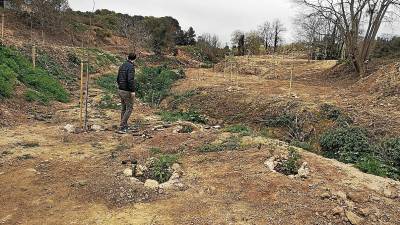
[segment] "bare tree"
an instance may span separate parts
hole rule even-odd
[[[273,50],[275,54],[276,51],[277,53],[277,49],[279,44],[282,40],[282,33],[286,31],[286,29],[283,24],[279,19],[276,19],[272,24],[273,32],[274,44],[273,42],[274,46]]]
[[[317,15],[336,24],[345,44],[348,58],[350,58],[356,71],[361,77],[365,76],[366,65],[374,45],[377,34],[384,19],[390,13],[390,9],[400,5],[400,0],[295,0],[299,4],[305,6],[310,10],[310,14]]]
[[[265,21],[263,24],[258,27],[258,31],[263,40],[264,47],[267,52],[270,46],[272,46],[274,34],[272,25],[269,21]]]
[[[121,19],[120,27],[121,25],[121,31],[124,37],[128,39],[129,43],[130,49],[136,52],[138,48],[142,47],[146,47],[149,43],[151,36],[144,24],[139,21],[135,22],[132,18],[128,16],[124,16]]]

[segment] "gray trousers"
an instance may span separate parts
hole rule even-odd
[[[131,92],[122,90],[118,90],[118,93],[120,97],[121,101],[122,108],[121,111],[121,120],[120,127],[123,128],[128,128],[128,121],[132,113],[133,109],[133,99],[131,95]]]

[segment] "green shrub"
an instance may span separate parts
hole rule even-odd
[[[46,95],[31,89],[28,89],[25,93],[25,99],[30,102],[39,102],[43,104],[48,104],[50,100],[49,99]]]
[[[204,145],[203,145],[197,148],[197,152],[198,151],[202,153],[215,152],[219,152],[224,150],[222,146],[220,145],[206,144]]]
[[[47,72],[41,68],[34,69],[29,61],[20,54],[16,50],[2,46],[0,46],[0,64],[4,66],[2,70],[7,66],[10,70],[4,70],[9,74],[11,70],[17,76],[17,79],[36,92],[28,91],[26,97],[32,101],[35,101],[35,99],[41,99],[42,103],[45,100],[56,100],[62,102],[69,102],[69,95],[60,83],[52,76]],[[11,82],[7,82],[8,84]]]
[[[289,151],[287,160],[283,160],[279,162],[275,169],[278,172],[287,175],[296,175],[301,165],[301,161],[300,163],[301,157],[300,155],[294,148],[290,147],[289,146]]]
[[[69,95],[58,81],[52,77],[44,71],[40,69],[33,69],[26,74],[20,77],[20,80],[27,85],[38,92],[45,96],[51,100],[57,100],[57,101],[65,103],[69,101]]]
[[[161,153],[162,152],[160,148],[153,147],[149,149],[149,151],[152,155],[156,155]]]
[[[267,127],[286,127],[291,126],[291,125],[295,120],[295,116],[290,114],[284,113],[284,114],[276,116],[274,116],[267,118],[265,122]]]
[[[400,138],[395,138],[391,139],[388,139],[383,141],[380,146],[380,155],[383,160],[389,165],[397,168],[400,169]]]
[[[175,122],[180,120],[183,121],[187,121],[196,123],[200,123],[204,124],[207,122],[206,118],[197,112],[195,111],[191,111],[191,110],[187,112],[175,111],[161,111],[157,114],[161,116],[161,120],[167,122]]]
[[[16,80],[16,75],[12,69],[5,65],[0,65],[0,98],[6,97],[4,98],[6,98],[10,97],[13,93],[14,88]]]
[[[136,76],[136,84],[137,96],[145,102],[149,103],[153,105],[159,105],[164,98],[169,94],[170,89],[172,85],[176,80],[180,79],[180,75],[174,72],[175,71],[168,70],[164,67],[154,67],[152,68],[148,67],[144,67]]]
[[[96,79],[96,84],[102,88],[104,90],[110,93],[111,93],[115,94],[117,90],[117,85],[116,81],[117,79],[116,75],[110,74],[106,74]]]
[[[363,172],[376,175],[379,176],[385,177],[388,175],[388,171],[384,164],[374,157],[370,155],[364,157],[359,161],[357,162],[356,167],[360,169]]]
[[[357,162],[360,158],[370,153],[373,149],[367,136],[367,132],[363,129],[358,127],[338,127],[340,128],[332,129],[327,131],[321,136],[320,140],[320,144],[323,155],[330,158],[334,158],[346,163],[353,163]]]
[[[192,126],[187,125],[183,125],[181,131],[180,129],[180,133],[192,133],[194,129]]]
[[[235,124],[237,125],[233,125],[229,126],[226,128],[225,129],[226,132],[235,133],[242,134],[240,135],[246,136],[250,135],[252,133],[251,128],[247,127],[246,125],[240,124]]]
[[[114,100],[112,95],[108,94],[104,95],[103,95],[99,104],[98,107],[102,109],[118,109],[120,108],[116,102]]]
[[[333,105],[327,104],[323,104],[321,107],[320,111],[323,117],[330,120],[335,121],[341,126],[348,126],[348,125],[353,123],[353,121],[349,116],[344,114],[341,110],[341,109]]]
[[[151,179],[154,179],[161,183],[168,181],[172,174],[170,167],[175,163],[176,163],[178,159],[178,155],[160,155],[154,162],[151,167],[150,169],[150,173]]]
[[[311,151],[313,149],[312,145],[308,142],[293,141],[291,144],[293,146],[304,149],[305,150]]]

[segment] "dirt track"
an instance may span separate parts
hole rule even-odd
[[[240,151],[230,151],[202,154],[195,151],[196,147],[218,139],[225,135],[222,131],[202,129],[192,134],[174,134],[173,127],[160,131],[151,131],[152,127],[162,123],[151,108],[141,105],[135,108],[134,120],[146,121],[141,130],[148,130],[153,138],[145,139],[129,135],[121,136],[114,133],[112,126],[118,122],[118,112],[109,110],[103,111],[93,110],[91,121],[110,130],[82,134],[66,134],[61,129],[67,123],[78,124],[76,103],[61,111],[47,122],[31,122],[27,124],[0,130],[0,182],[0,223],[9,224],[349,224],[348,219],[353,211],[362,221],[358,224],[400,224],[399,211],[400,184],[391,180],[364,174],[350,166],[306,152],[300,153],[309,164],[311,169],[310,177],[304,180],[291,178],[268,170],[264,165],[264,161],[273,154],[287,151],[286,144],[270,139],[263,139],[263,145],[259,148],[249,146]],[[218,105],[225,110],[219,112],[217,107],[210,108],[210,104],[224,104],[220,100],[232,99],[230,103],[243,103],[244,107],[253,102],[261,104],[264,100],[288,98],[288,79],[269,80],[252,75],[241,75],[237,81],[211,70],[188,70],[188,78],[179,82],[175,88],[175,92],[182,92],[202,87],[203,94],[212,93],[214,98],[204,104],[205,111],[215,111],[225,118],[227,105]],[[160,194],[131,184],[122,174],[124,167],[120,161],[132,157],[141,161],[150,156],[150,147],[159,147],[167,153],[181,153],[180,162],[185,173],[183,177],[184,189]],[[334,102],[340,104],[346,102],[337,88],[330,85],[322,86],[316,81],[305,81],[298,78],[294,79],[292,92],[295,98],[312,107],[324,102]]]

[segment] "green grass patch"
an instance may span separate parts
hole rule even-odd
[[[16,50],[2,46],[0,46],[0,64],[2,65],[0,74],[8,74],[6,75],[0,75],[1,79],[5,81],[1,92],[3,92],[10,97],[11,93],[9,88],[14,86],[12,84],[14,81],[14,75],[9,75],[14,73],[19,81],[20,81],[30,88],[27,92],[25,96],[29,99],[33,101],[36,99],[42,99],[40,100],[48,99],[48,101],[54,100],[65,103],[69,101],[69,95],[64,88],[55,77],[51,76],[48,72],[43,69],[39,67],[35,68],[32,67],[31,63]],[[36,93],[32,92],[33,89]],[[7,79],[4,77],[8,77]]]
[[[376,157],[369,155],[357,162],[356,167],[362,171],[366,173],[367,173],[379,176],[386,177],[388,176],[389,172],[384,164],[377,159]]]
[[[103,90],[110,93],[115,94],[117,91],[117,76],[113,74],[106,74],[96,79],[96,84]]]
[[[225,129],[226,132],[235,133],[237,133],[244,136],[248,136],[251,135],[252,131],[249,127],[243,124],[237,124],[235,125],[231,125],[226,128]]]
[[[220,144],[206,144],[199,147],[197,149],[198,152],[206,153],[211,152],[218,152],[228,150],[230,151],[239,150],[241,149],[240,140],[240,138],[235,136],[231,136],[225,140]]]
[[[183,111],[161,111],[157,114],[161,116],[161,120],[165,122],[166,122],[187,121],[196,123],[200,123],[204,124],[207,122],[206,118],[197,112],[195,111],[181,112]]]
[[[0,65],[0,98],[10,98],[13,93],[16,81],[16,73],[10,68],[6,65]]]
[[[98,106],[101,109],[111,109],[115,110],[120,108],[116,102],[113,98],[113,95],[108,94],[104,94],[106,95],[103,95]]]

